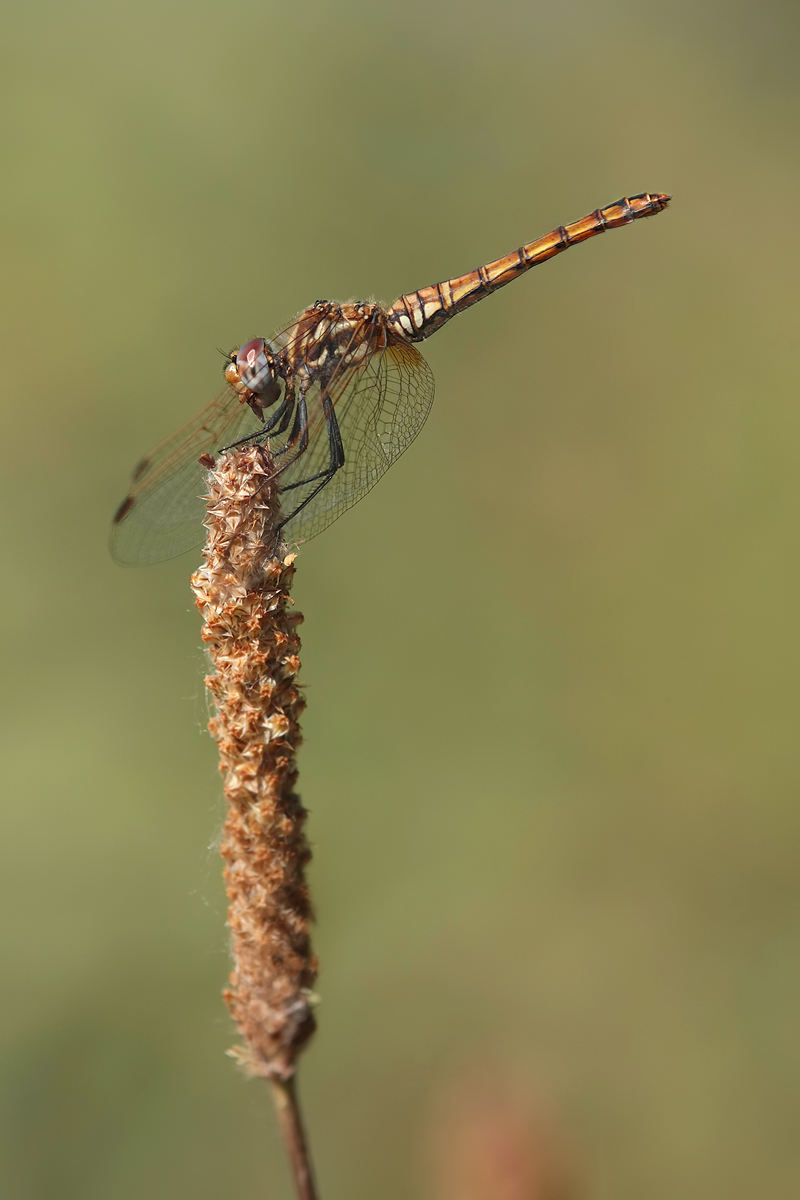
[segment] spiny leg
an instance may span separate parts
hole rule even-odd
[[[291,431],[284,445],[274,453],[274,458],[278,458],[289,450],[297,451],[294,456],[280,466],[280,471],[285,472],[307,448],[309,439],[307,406],[304,393],[301,392],[298,398],[295,416]]]
[[[276,411],[260,430],[244,437],[223,448],[222,453],[237,447],[260,439],[265,435],[273,432],[277,434],[282,433],[288,425],[293,407],[291,398],[288,394]]]
[[[312,491],[288,516],[282,519],[275,531],[276,538],[275,546],[277,546],[282,529],[309,504],[312,499],[322,490],[344,464],[345,456],[339,427],[333,405],[327,396],[323,396],[322,401],[329,441],[329,462],[326,469],[302,480],[287,485],[279,490],[285,492],[319,481],[318,485]],[[304,401],[299,401],[298,409]]]
[[[306,478],[284,486],[279,490],[286,491],[301,487],[318,479],[330,479],[344,464],[344,451],[337,419],[334,412],[333,406],[328,398],[324,397],[322,401],[329,441],[329,464],[326,469]],[[305,506],[319,489],[306,499],[300,507]],[[292,517],[287,517],[281,524],[285,524]],[[300,508],[291,515],[296,515]]]

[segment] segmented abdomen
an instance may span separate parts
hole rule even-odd
[[[559,227],[547,235],[469,273],[401,296],[388,311],[389,322],[411,341],[421,341],[437,330],[449,319],[502,287],[530,269],[580,242],[643,217],[662,212],[671,198],[665,194],[645,194],[624,198],[569,225]]]

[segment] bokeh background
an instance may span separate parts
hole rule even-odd
[[[265,1089],[242,1080],[225,1054],[233,1034],[219,994],[228,968],[217,839],[223,810],[202,685],[204,663],[187,579],[199,555],[140,572],[116,568],[106,553],[107,525],[136,459],[216,393],[223,348],[278,327],[316,298],[382,298],[465,271],[627,192],[670,191],[667,213],[571,251],[460,318],[425,345],[438,382],[435,408],[420,438],[374,492],[301,554],[297,579],[309,700],[301,788],[312,817],[321,1029],[303,1064],[302,1083],[324,1200],[447,1200],[428,1167],[442,1096],[466,1078],[499,1075],[546,1106],[570,1149],[586,1200],[794,1198],[800,1193],[799,681],[800,345],[798,338],[798,7],[787,0],[644,0],[263,2],[34,0],[6,7],[0,44],[2,216],[2,658],[2,1179],[13,1200],[288,1199],[292,1191]]]

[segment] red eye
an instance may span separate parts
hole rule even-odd
[[[265,392],[273,382],[273,373],[265,351],[265,339],[257,338],[244,344],[239,350],[237,354],[236,364],[242,381],[248,389],[257,394]]]

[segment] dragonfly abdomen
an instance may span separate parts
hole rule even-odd
[[[618,228],[639,218],[656,214],[666,207],[670,197],[662,194],[646,194],[624,198],[569,225],[559,227],[543,237],[520,248],[465,275],[401,296],[388,311],[389,322],[411,341],[421,341],[437,330],[451,318],[517,278],[531,268],[563,252],[572,246],[613,228]]]

